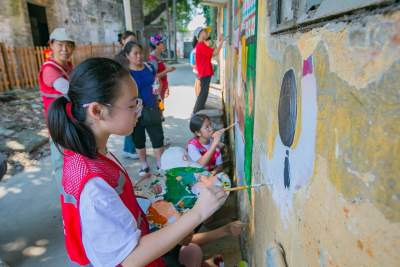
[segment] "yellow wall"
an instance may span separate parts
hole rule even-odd
[[[251,266],[267,266],[267,250],[276,241],[282,244],[289,266],[399,266],[400,230],[400,141],[400,11],[383,14],[368,14],[349,22],[332,22],[305,32],[289,33],[271,36],[269,30],[266,1],[258,1],[257,71],[255,97],[255,116],[253,158],[253,183],[269,183],[266,187],[252,193],[252,203],[246,200],[245,191],[240,196],[242,217],[249,216],[250,225],[245,244]],[[298,107],[295,139],[290,151],[293,176],[293,187],[298,182],[297,188],[280,191],[277,177],[273,177],[280,169],[275,163],[281,164],[279,142],[278,111],[279,96],[283,75],[288,69],[293,69],[296,76]],[[303,76],[303,61],[312,57],[313,69],[312,78],[306,81]],[[308,133],[310,126],[305,127],[304,122],[312,118],[315,111],[315,133]],[[315,103],[306,93],[314,81],[316,89]],[[226,70],[228,80],[233,78],[233,71]],[[228,113],[232,111],[232,103],[227,104]],[[316,109],[309,108],[315,104]]]

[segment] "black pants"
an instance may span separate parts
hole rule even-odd
[[[145,131],[146,131],[150,138],[151,143],[153,148],[156,149],[163,147],[164,143],[164,135],[162,125],[161,123],[149,126],[147,126],[143,125],[142,120],[140,117],[139,120],[136,125],[132,134],[135,146],[138,149],[142,149],[146,147],[146,136]]]
[[[205,105],[208,97],[209,92],[209,88],[211,79],[211,76],[207,76],[207,77],[200,78],[200,92],[199,96],[198,96],[194,107],[193,114],[195,114],[199,111],[205,109]]]

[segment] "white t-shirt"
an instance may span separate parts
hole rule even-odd
[[[197,162],[202,156],[199,150],[196,146],[192,144],[188,144],[188,154],[192,161],[193,161]],[[222,160],[222,154],[219,154],[219,155],[216,160],[216,166],[222,165],[223,161]],[[211,145],[211,143],[206,145],[203,144],[203,148],[204,147],[208,150],[210,149]]]
[[[137,246],[142,232],[138,228],[135,218],[121,200],[115,189],[108,185],[102,178],[96,177],[88,181],[85,185],[80,197],[80,201],[79,210],[81,222],[82,238],[83,245],[87,256],[93,266],[116,266],[122,262],[133,250]]]

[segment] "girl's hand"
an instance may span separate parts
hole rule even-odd
[[[191,233],[187,236],[181,241],[178,243],[183,246],[187,246],[192,240],[194,232],[193,234],[193,232]]]
[[[235,221],[231,222],[224,226],[225,227],[225,231],[227,235],[235,236],[235,237],[240,235],[245,227],[248,225],[238,220]]]
[[[225,192],[222,187],[218,187],[212,186],[208,187],[204,186],[200,186],[200,193],[195,205],[192,210],[196,211],[200,216],[202,222],[208,218],[224,204],[228,195]]]
[[[218,38],[219,43],[222,43],[224,41],[223,34],[220,34]]]
[[[222,130],[215,131],[212,135],[213,139],[213,143],[214,145],[218,145],[220,142],[222,136],[225,131],[225,129],[220,129]]]
[[[168,68],[168,72],[172,72],[176,70],[176,68],[172,66],[171,66],[169,67]]]
[[[217,180],[218,178],[218,177],[214,175],[210,176],[206,176],[202,175],[199,177],[199,181],[208,187],[213,186]]]

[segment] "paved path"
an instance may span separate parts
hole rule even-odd
[[[59,200],[55,182],[50,179],[51,167],[50,158],[43,158],[38,166],[28,169],[6,181],[0,183],[0,257],[12,267],[17,266],[25,267],[68,266],[64,248]],[[165,113],[166,119],[164,126],[166,136],[170,139],[172,145],[184,146],[186,141],[191,137],[188,124],[188,120],[194,105],[195,97],[193,88],[194,78],[191,68],[186,64],[177,65],[177,71],[170,75],[171,95],[166,101],[166,109]],[[115,136],[110,139],[109,149],[120,157],[132,178],[136,178],[139,167],[139,162],[123,158],[119,155],[122,149],[123,137]],[[150,160],[154,167],[154,157],[150,156]]]

